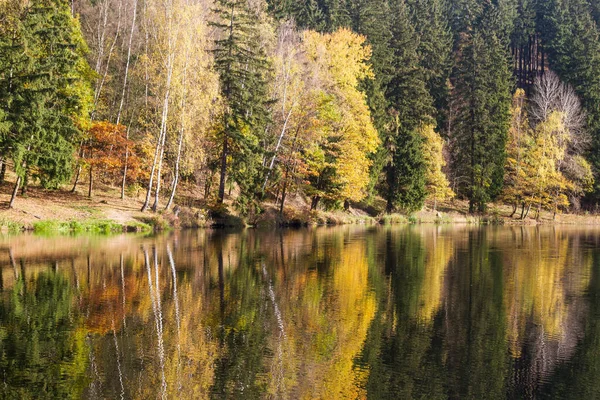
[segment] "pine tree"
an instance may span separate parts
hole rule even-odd
[[[345,0],[318,0],[320,7],[323,11],[325,25],[324,29],[328,32],[332,32],[336,30],[341,27],[347,27],[349,23],[348,16],[346,10],[345,4]]]
[[[550,68],[556,72],[562,80],[573,86],[576,92],[580,96],[584,107],[588,114],[588,129],[592,135],[593,145],[590,157],[597,171],[600,167],[600,32],[592,14],[589,1],[584,0],[554,0],[540,3],[540,28],[547,52]]]
[[[70,177],[75,143],[79,142],[80,130],[86,123],[91,108],[90,69],[83,57],[86,49],[77,21],[72,18],[68,3],[63,0],[35,0],[23,13],[20,20],[8,41],[3,43],[4,48],[0,52],[6,55],[4,62],[12,66],[8,71],[3,71],[0,83],[0,97],[7,100],[5,112],[11,129],[3,144],[15,166],[17,180],[11,201],[12,206],[19,185],[26,182],[33,172],[45,187],[56,187]]]
[[[434,111],[432,115],[436,117],[439,130],[446,125],[447,113],[449,98],[449,87],[448,82],[452,65],[451,54],[453,45],[448,16],[448,6],[444,0],[410,0],[408,4],[411,11],[412,19],[419,42],[417,53],[425,75],[427,89],[433,99]]]
[[[392,38],[390,42],[390,48],[393,53],[392,66],[392,74],[386,89],[386,97],[389,102],[394,121],[384,142],[388,152],[388,162],[386,168],[387,185],[385,195],[388,213],[399,208],[409,212],[421,208],[426,197],[425,182],[425,165],[422,159],[422,139],[417,130],[422,124],[430,121],[434,111],[431,97],[427,89],[426,76],[418,55],[419,39],[411,22],[409,10],[405,2],[401,0],[395,6],[392,14],[396,17],[392,22]]]
[[[257,133],[268,118],[265,76],[268,66],[263,50],[255,44],[258,36],[256,22],[257,18],[249,8],[246,0],[218,0],[214,11],[218,18],[212,25],[220,30],[221,37],[215,41],[214,55],[215,59],[215,68],[220,76],[222,97],[226,102],[226,110],[223,117],[221,137],[222,146],[221,151],[220,181],[218,196],[219,203],[223,202],[225,194],[225,186],[228,169],[228,159],[233,156],[233,161],[236,165],[233,178],[242,186],[242,195],[251,196],[254,185],[258,183],[259,177],[255,166],[256,157],[260,150]]]
[[[502,188],[505,160],[505,143],[509,127],[512,84],[512,77],[508,60],[508,38],[506,38],[497,8],[490,4],[460,37],[457,52],[459,58],[454,76],[453,106],[458,110],[451,135],[452,145],[454,178],[459,184],[460,192],[470,199],[470,212],[485,211],[487,203],[495,198],[500,192]]]

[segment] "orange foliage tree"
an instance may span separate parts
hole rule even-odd
[[[121,178],[126,154],[128,151],[128,177],[129,181],[135,180],[138,176],[140,172],[140,161],[135,152],[135,143],[131,140],[127,139],[127,128],[121,124],[117,125],[104,121],[100,121],[93,124],[88,132],[88,139],[85,144],[82,152],[85,165],[88,167],[89,175],[89,183],[88,196],[91,197],[94,183],[94,178],[98,178],[103,182],[109,184],[116,184]]]

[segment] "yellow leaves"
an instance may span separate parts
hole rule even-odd
[[[304,40],[308,57],[314,61],[323,60],[329,67],[329,71],[338,85],[356,88],[360,80],[373,77],[372,71],[366,62],[370,59],[372,52],[370,46],[365,45],[366,38],[362,35],[358,35],[346,28],[342,28],[335,32],[330,34],[322,34],[312,31],[306,31],[304,34]]]
[[[320,143],[335,142],[335,151],[329,151],[329,156],[336,160],[332,163],[336,172],[334,184],[339,187],[338,198],[359,201],[366,196],[365,189],[369,179],[370,162],[368,155],[376,150],[380,140],[372,122],[365,95],[358,88],[359,81],[372,76],[372,71],[367,63],[371,54],[371,48],[365,45],[365,38],[347,29],[341,29],[331,34],[322,34],[312,31],[304,32],[304,48],[313,72],[313,81],[318,81],[320,89],[332,96],[331,108],[325,115],[335,115],[340,117],[328,120],[329,129],[322,130],[329,133],[326,137],[321,137]]]
[[[435,131],[433,125],[423,125],[420,129],[420,133],[423,138],[423,158],[426,165],[426,184],[429,195],[438,200],[443,200],[454,197],[454,192],[450,189],[448,180],[442,170],[446,163],[444,159],[443,152],[444,141]]]

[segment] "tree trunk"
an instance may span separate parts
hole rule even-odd
[[[515,203],[513,205],[513,211],[510,215],[509,218],[513,218],[516,213],[518,208],[518,204],[516,203]]]
[[[278,152],[286,132],[288,123],[293,111],[294,107],[292,106],[284,122],[284,124],[272,157],[270,163],[265,180],[262,187],[262,192],[264,196],[265,190],[277,156],[277,152]]]
[[[320,196],[314,196],[312,200],[311,206],[311,210],[316,210],[318,205],[320,201]]]
[[[527,218],[531,208],[531,204],[530,203],[527,207],[527,209],[525,215],[523,219],[526,219]]]
[[[132,44],[133,35],[135,30],[135,25],[137,13],[137,0],[134,0],[134,6],[132,18],[131,28],[129,38],[128,49],[124,74],[122,90],[120,102],[116,122],[117,126],[120,123],[121,115],[124,104],[125,95],[127,86],[129,69],[130,65]]]
[[[73,186],[71,190],[71,193],[75,193],[80,177],[81,171],[82,171],[82,167],[83,166],[79,165],[75,178],[75,180]]]
[[[156,212],[158,208],[159,203],[159,199],[161,187],[162,164],[164,156],[165,145],[166,139],[166,125],[165,130],[163,134],[160,153],[160,157],[158,161],[158,166],[156,179],[156,183],[155,198],[152,208],[153,211]]]
[[[228,148],[228,138],[226,133],[224,137],[221,159],[220,178],[218,197],[218,203],[223,204],[225,193],[225,184],[227,164]]]
[[[166,69],[167,71],[165,92],[163,102],[163,106],[160,131],[155,151],[155,155],[150,180],[146,197],[144,204],[141,210],[146,211],[148,207],[151,195],[153,179],[156,168],[156,164],[158,161],[157,182],[155,196],[155,201],[152,210],[157,211],[159,201],[162,161],[166,137],[169,102],[174,59],[175,56],[172,41],[175,39],[172,37],[173,33],[169,30],[168,36],[169,46],[169,51]],[[170,13],[169,17],[172,18],[172,8],[166,11]]]
[[[0,184],[4,183],[5,179],[6,169],[7,161],[3,159],[2,166],[0,169]]]
[[[162,142],[160,145],[160,157],[158,161],[158,166],[156,182],[155,200],[152,209],[155,213],[157,210],[159,205],[159,201],[161,182],[162,164],[164,156],[166,138],[167,134],[167,125],[169,105],[171,80],[173,71],[174,54],[170,53],[167,68],[167,76],[166,89],[163,107],[163,112],[161,124],[162,136]]]
[[[93,169],[92,165],[90,165],[89,170],[89,182],[88,193],[88,197],[90,198],[92,197],[93,183]]]
[[[10,201],[8,207],[9,209],[13,208],[14,202],[16,198],[21,181],[21,177],[18,176],[12,193]]]
[[[523,202],[522,205],[522,207],[520,219],[523,220],[524,220],[525,216],[525,202]]]
[[[281,201],[279,213],[281,217],[283,214],[284,208],[284,204],[286,199],[287,192],[286,194],[287,188],[287,183],[288,185],[287,178],[284,182],[284,183],[281,196]]]
[[[183,140],[185,132],[185,110],[187,75],[188,57],[186,57],[183,74],[181,109],[180,134],[179,137],[177,154],[175,166],[174,175],[171,194],[165,209],[168,210],[171,206],[173,202],[175,195],[179,179],[179,171]]]
[[[129,68],[130,66],[132,44],[132,40],[134,32],[137,13],[137,0],[134,0],[134,7],[131,27],[128,46],[128,50],[121,97],[120,105],[119,107],[116,124],[119,125],[124,102],[127,85]],[[123,200],[125,197],[125,192],[126,180],[128,165],[128,156],[129,151],[128,146],[126,146],[125,157],[123,171],[123,175],[121,189],[121,199]],[[129,140],[129,128],[128,126],[127,131],[126,139]]]
[[[181,143],[182,139],[180,138],[179,148],[177,157],[176,162],[173,181],[172,186],[171,194],[167,203],[165,210],[168,210],[171,206],[174,200],[179,179],[179,167],[180,161],[181,147]]]
[[[28,191],[29,179],[29,173],[26,169],[22,183],[21,193],[22,197],[26,195]]]
[[[126,145],[126,149],[124,163],[123,173],[121,187],[121,194],[120,196],[121,200],[124,200],[125,196],[126,179],[128,170],[128,145]],[[129,138],[129,129],[128,127],[126,139],[128,140]]]
[[[142,212],[145,212],[148,208],[152,191],[153,183],[156,167],[156,165],[160,149],[160,145],[162,137],[162,132],[160,132],[157,142],[154,159],[152,164],[151,173],[145,200],[143,205],[141,209]]]

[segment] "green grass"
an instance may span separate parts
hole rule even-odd
[[[159,232],[172,230],[172,228],[167,219],[160,213],[152,216],[137,218],[141,221],[139,224],[147,227],[149,231]]]
[[[48,234],[75,234],[88,233],[106,235],[122,233],[126,231],[147,231],[152,230],[147,224],[137,223],[125,226],[110,220],[94,220],[72,221],[65,221],[45,220],[33,223],[33,229],[34,233],[43,235]]]
[[[0,220],[0,230],[6,232],[10,234],[16,234],[22,232],[25,228],[20,224],[16,222],[12,221],[3,218],[1,219]]]
[[[405,224],[409,223],[409,221],[404,215],[398,214],[385,214],[381,219],[381,223],[384,225],[388,225]]]

